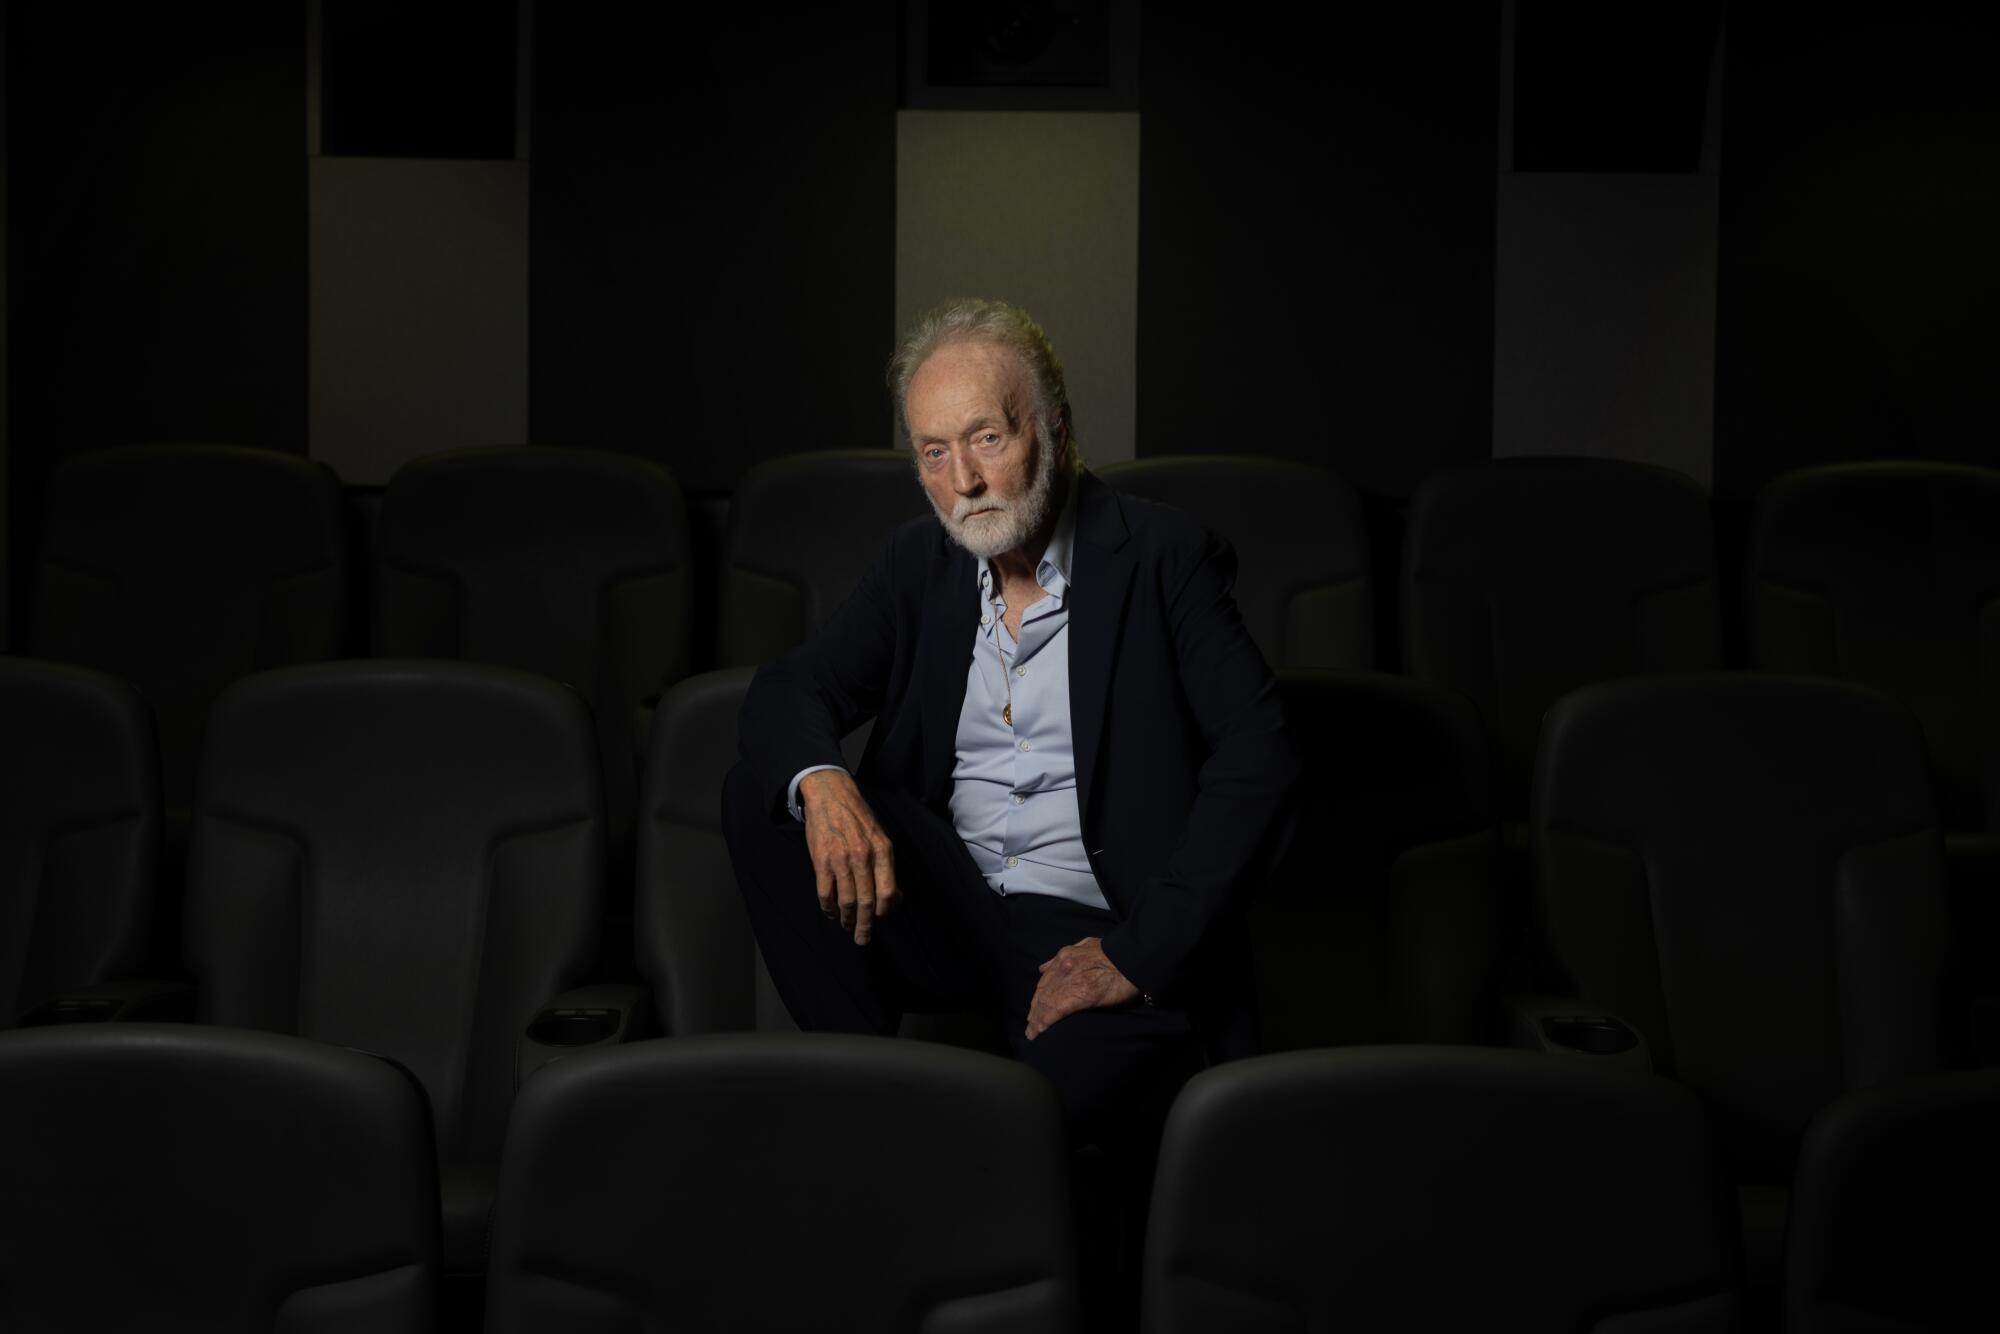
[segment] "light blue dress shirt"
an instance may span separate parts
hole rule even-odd
[[[954,826],[986,883],[999,895],[1028,892],[1053,895],[1108,910],[1108,904],[1088,862],[1081,829],[1069,686],[1068,605],[1076,516],[1074,485],[1035,574],[1045,595],[1024,610],[1018,641],[1006,631],[993,568],[985,558],[978,561],[976,595],[980,610],[959,724],[950,805]],[[794,818],[803,818],[796,794],[801,778],[825,765],[803,769],[791,782],[787,801]],[[1012,724],[1003,720],[1011,694]]]
[[[977,594],[981,607],[958,729],[950,806],[955,828],[987,884],[999,894],[1030,892],[1068,898],[1103,910],[1109,907],[1089,865],[1082,837],[1069,689],[1069,589],[1075,527],[1074,487],[1035,574],[1045,595],[1023,611],[1018,642],[1007,631],[991,562],[979,561]],[[1011,696],[1012,726],[1002,718]]]

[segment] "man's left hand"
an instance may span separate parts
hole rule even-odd
[[[1040,978],[1030,1008],[1025,1036],[1032,1041],[1064,1017],[1085,1009],[1112,1007],[1138,999],[1141,991],[1121,974],[1104,953],[1100,938],[1088,937],[1059,951],[1054,957],[1040,965]]]

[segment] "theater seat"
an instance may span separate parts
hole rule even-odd
[[[1875,686],[1906,704],[1923,724],[1947,829],[2000,833],[2000,587],[2000,469],[1933,463],[1857,463],[1811,468],[1785,475],[1768,484],[1758,498],[1748,552],[1748,646],[1752,665],[1768,670],[1834,676]]]
[[[1002,1059],[923,1043],[835,1035],[751,1036],[660,1039],[574,1056],[546,1067],[523,1087],[505,1149],[488,1292],[489,1334],[573,1334],[632,1329],[1060,1331],[1076,1329],[1077,1273],[1068,1201],[1065,1135],[1054,1090],[1041,1076]]]
[[[738,760],[737,715],[754,669],[745,667],[700,674],[682,681],[664,695],[657,710],[643,788],[636,918],[640,975],[650,984],[659,1032],[677,1036],[744,1031],[797,1031],[766,973],[736,882],[720,824],[721,793],[726,776]]]
[[[1180,508],[1231,544],[1238,561],[1234,595],[1248,631],[1273,668],[1357,670],[1375,667],[1374,614],[1367,529],[1357,497],[1345,480],[1331,470],[1291,461],[1251,457],[1193,455],[1113,462],[1097,473],[1113,489]]]
[[[1463,694],[1477,706],[1493,740],[1503,820],[1525,819],[1537,733],[1546,708],[1568,690],[1595,681],[1629,675],[1713,669],[1721,665],[1714,543],[1707,494],[1697,482],[1664,468],[1605,459],[1508,459],[1432,473],[1413,495],[1404,556],[1403,635],[1404,671]]]
[[[1780,476],[1761,491],[1753,519],[1747,559],[1747,641],[1752,664],[1766,669],[1842,677],[1880,688],[1910,708],[1923,725],[1945,835],[1955,928],[1955,982],[1969,1022],[1968,1042],[1983,1061],[2000,1065],[2000,469],[1938,463],[1882,462],[1817,466]]]
[[[762,664],[806,640],[843,602],[899,523],[931,512],[915,474],[912,456],[903,450],[828,450],[777,458],[745,471],[733,496],[724,541],[718,597],[718,667]]]
[[[1990,1069],[1895,1082],[1848,1094],[1825,1107],[1807,1130],[1800,1156],[1787,1256],[1787,1329],[1798,1334],[1881,1334],[2000,1329],[2000,1277],[1993,1260],[2000,1255],[2000,1070]]]
[[[1300,795],[1301,824],[1285,858],[1253,901],[1251,917],[1263,1047],[1272,1050],[1366,1042],[1482,1042],[1492,1040],[1503,945],[1498,834],[1485,734],[1471,706],[1459,696],[1427,683],[1378,673],[1279,672],[1288,726],[1307,763]]]
[[[1534,847],[1542,955],[1549,987],[1620,1016],[1646,1040],[1654,1068],[1689,1085],[1717,1116],[1732,1176],[1745,1190],[1745,1239],[1754,1289],[1774,1289],[1784,1202],[1805,1127],[1824,1105],[1847,1091],[1931,1071],[1941,1064],[1944,929],[1940,835],[1917,721],[1895,701],[1865,687],[1825,679],[1754,674],[1699,674],[1604,683],[1559,700],[1545,724],[1535,792]]]
[[[1720,1331],[1734,1329],[1737,1304],[1728,1199],[1709,1122],[1695,1098],[1666,1080],[1528,1053],[1456,1047],[1384,1047],[1283,1053],[1239,1061],[1199,1074],[1184,1088],[1167,1121],[1147,1238],[1143,1325],[1148,1334],[1258,1334],[1308,1330],[1437,1330]]]
[[[295,1034],[382,1053],[406,1064],[431,1096],[445,1191],[447,1273],[480,1270],[493,1175],[517,1081],[524,1031],[550,1001],[595,976],[604,895],[602,794],[588,711],[572,691],[539,677],[470,663],[378,661],[327,664],[260,674],[234,686],[215,706],[192,849],[185,943],[201,1021]]]
[[[23,1012],[66,991],[137,975],[147,962],[161,835],[159,778],[151,715],[135,691],[124,682],[94,671],[16,657],[0,657],[0,864],[0,1028],[10,1027]]]
[[[287,1036],[189,1025],[117,1024],[16,1031],[0,1035],[0,1323],[18,1331],[202,1331],[206,1334],[428,1334],[435,1328],[439,1227],[433,1151],[424,1093],[404,1069],[374,1056]]]
[[[379,656],[463,659],[516,668],[569,684],[592,706],[602,764],[611,838],[621,875],[628,866],[639,763],[634,753],[635,717],[660,690],[687,672],[692,631],[690,530],[680,488],[668,471],[635,456],[581,449],[508,447],[460,450],[418,458],[396,471],[384,496],[372,648]]]
[[[102,451],[73,458],[57,469],[48,486],[43,537],[35,567],[27,643],[31,655],[95,668],[132,682],[151,706],[158,726],[165,808],[176,831],[191,805],[207,709],[226,684],[253,671],[340,656],[347,594],[340,489],[333,472],[298,455],[235,446],[148,445]]]

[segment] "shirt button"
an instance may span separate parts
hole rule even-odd
[[[1018,677],[1025,677],[1028,673],[1028,667],[1025,665],[1016,667],[1015,672]]]
[[[1018,866],[1018,858],[1010,856],[1005,859],[1005,865],[1010,869]]]
[[[1013,804],[1018,806],[1025,803],[1025,795],[1017,793],[1012,796]]]
[[[982,615],[980,619],[980,624],[983,626],[991,624],[992,618],[990,614],[988,615]]]
[[[1031,742],[1027,740],[1022,740],[1019,747],[1021,751],[1026,752],[1033,750]]]

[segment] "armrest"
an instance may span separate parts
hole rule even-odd
[[[589,1047],[612,1045],[645,1036],[644,1024],[650,1008],[648,988],[634,984],[598,984],[570,990],[547,1002],[525,1028],[517,1054],[517,1085],[547,1063],[573,1051]]]
[[[1506,1028],[1508,1046],[1548,1054],[1605,1062],[1649,1071],[1653,1069],[1648,1044],[1637,1028],[1610,1011],[1566,997],[1529,996],[1514,998],[1507,1007]]]
[[[19,1027],[29,1027],[76,1023],[131,1021],[156,1021],[181,1022],[193,1019],[193,989],[190,983],[164,980],[130,980],[73,988],[42,1002],[18,1018]]]

